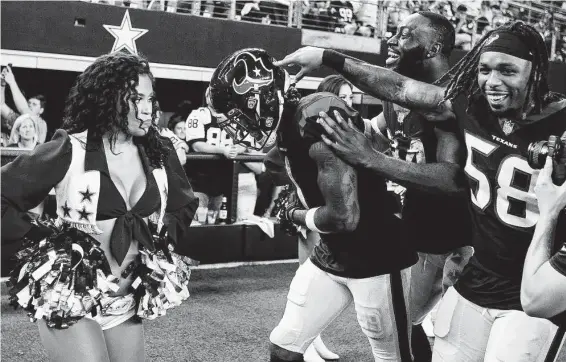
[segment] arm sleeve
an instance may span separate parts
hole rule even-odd
[[[65,131],[58,130],[51,141],[37,146],[31,153],[19,156],[12,162],[1,168],[1,185],[2,243],[19,240],[30,231],[32,226],[26,217],[26,211],[35,207],[45,199],[53,187],[63,179],[70,165],[72,156],[72,147],[69,137]]]
[[[187,233],[198,205],[198,199],[194,194],[183,168],[180,163],[174,152],[174,147],[169,139],[165,139],[166,145],[170,148],[171,152],[168,158],[168,162],[165,167],[167,173],[168,183],[168,199],[164,218],[164,222],[167,227],[171,240],[177,245],[186,241]]]
[[[566,276],[566,243],[564,243],[561,248],[557,253],[553,255],[549,261],[550,265],[557,271],[563,275]]]

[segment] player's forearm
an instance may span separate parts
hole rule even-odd
[[[436,109],[442,100],[442,92],[431,92],[424,88],[424,84],[401,75],[389,69],[373,65],[354,58],[348,57],[338,52],[331,50],[324,50],[323,64],[328,66],[340,73],[353,84],[361,90],[378,98],[396,103],[410,109],[427,109],[431,110]],[[343,64],[339,61],[339,57],[345,57]]]
[[[383,153],[375,151],[373,157],[370,158],[370,164],[363,166],[388,179],[408,188],[416,188],[426,192],[435,193],[446,193],[465,196],[465,177],[463,172],[458,165],[446,162],[432,163],[422,163],[418,164],[397,159],[383,154]]]
[[[352,231],[356,229],[359,219],[355,219],[356,212],[349,213],[347,212],[342,213],[334,211],[333,209],[327,206],[322,206],[317,209],[314,214],[314,223],[317,229],[323,232],[333,233],[340,232]],[[306,218],[308,210],[295,210],[291,216],[291,221],[302,226],[307,226]]]
[[[545,296],[545,281],[538,277],[537,273],[543,264],[549,261],[552,254],[552,248],[557,220],[557,218],[548,216],[541,215],[537,223],[533,237],[527,253],[523,270],[521,289],[521,302],[524,309],[535,309],[544,302]]]
[[[195,151],[198,152],[213,154],[224,154],[224,147],[220,146],[211,145],[205,142],[195,142],[192,146]]]

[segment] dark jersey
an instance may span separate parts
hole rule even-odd
[[[465,198],[428,193],[410,187],[405,193],[402,217],[404,226],[402,230],[408,240],[418,252],[441,254],[466,245],[470,245],[470,220],[467,202]],[[419,163],[431,163],[436,162],[437,139],[434,130],[434,126],[423,118],[419,113],[413,112],[389,102],[384,102],[383,114],[387,125],[387,135],[391,141],[391,150],[394,157],[410,162]],[[443,125],[443,128],[450,127],[450,125]]]
[[[548,106],[539,120],[508,135],[503,132],[496,117],[490,112],[486,101],[482,96],[475,100],[467,111],[467,97],[460,97],[454,101],[454,108],[467,151],[465,171],[469,181],[471,202],[470,207],[472,218],[472,240],[475,252],[456,285],[456,289],[467,299],[483,307],[502,309],[521,309],[520,296],[520,286],[523,266],[539,215],[538,204],[533,191],[540,170],[533,170],[527,163],[527,148],[530,143],[547,139],[551,135],[562,135],[565,129],[566,108],[558,103]],[[555,233],[557,241],[563,241],[566,236],[566,221],[562,213]]]
[[[335,275],[353,278],[365,278],[390,273],[410,266],[417,260],[416,253],[403,243],[399,235],[399,219],[394,216],[393,210],[383,206],[391,204],[384,179],[366,170],[357,170],[357,187],[360,212],[360,218],[357,229],[352,232],[321,234],[321,241],[315,248],[311,256],[311,261],[321,269]],[[310,102],[311,107],[304,106],[301,118],[284,115],[278,135],[278,144],[281,152],[286,158],[287,170],[291,177],[306,208],[323,206],[325,201],[318,186],[317,164],[309,155],[310,147],[321,140],[322,127],[316,123],[320,110],[334,110],[333,105],[327,105],[324,109],[315,101],[325,98],[339,99],[335,96],[327,93],[319,93],[305,98],[300,102]],[[364,124],[360,117],[355,117],[357,127],[363,131]],[[336,109],[343,113],[345,106]]]

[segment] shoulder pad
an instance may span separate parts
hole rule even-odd
[[[196,109],[191,112],[187,118],[190,119],[198,119],[204,125],[210,124],[212,120],[212,116],[210,110],[206,107],[201,107],[197,109]]]

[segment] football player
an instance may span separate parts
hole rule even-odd
[[[257,49],[244,49],[229,56],[220,64],[213,75],[208,92],[209,105],[213,113],[225,119],[218,124],[231,134],[235,144],[248,135],[252,135],[261,146],[273,143],[277,133],[277,145],[284,156],[289,176],[295,185],[303,207],[288,207],[285,218],[319,233],[321,240],[307,261],[299,267],[291,284],[284,316],[277,327],[271,333],[271,361],[303,361],[303,353],[320,332],[353,301],[362,330],[368,338],[376,361],[408,361],[412,359],[409,342],[410,312],[408,308],[410,268],[417,260],[416,254],[399,238],[398,221],[393,211],[383,207],[389,197],[384,179],[367,170],[357,171],[334,155],[321,139],[322,126],[317,123],[322,112],[335,111],[352,120],[361,131],[369,131],[359,114],[336,95],[329,93],[317,93],[305,97],[298,101],[297,92],[289,91],[285,100],[283,96],[286,89],[286,72],[281,68],[273,66],[272,59],[265,51]]]
[[[466,153],[464,172],[454,163],[407,164],[373,151],[364,136],[342,119],[324,118],[331,125],[329,137],[323,137],[325,143],[351,164],[385,175],[430,191],[458,192],[464,187],[468,190],[472,220],[472,241],[475,252],[454,287],[449,289],[441,301],[435,326],[433,361],[543,361],[556,332],[556,326],[547,320],[527,316],[521,308],[520,287],[523,264],[539,215],[534,189],[539,171],[530,167],[526,161],[528,145],[532,142],[548,139],[549,135],[561,135],[565,130],[566,102],[563,96],[550,92],[548,85],[548,56],[543,39],[535,29],[519,21],[486,33],[469,53],[446,74],[448,84],[443,87],[413,80],[390,70],[368,64],[333,51],[316,48],[303,48],[285,58],[277,65],[298,64],[302,67],[299,76],[324,64],[336,69],[359,88],[380,98],[394,102],[410,109],[422,109],[429,121],[455,119]],[[566,237],[566,225],[563,213],[558,221],[554,243]]]
[[[467,210],[466,195],[463,191],[460,197],[456,197],[424,192],[410,185],[406,188],[401,185],[396,187],[395,192],[402,194],[403,205],[402,209],[403,229],[408,240],[419,253],[419,262],[412,268],[411,287],[411,301],[413,321],[417,326],[438,302],[447,287],[452,285],[472,252],[470,245],[470,219]],[[399,24],[397,32],[388,41],[388,55],[386,67],[398,73],[428,83],[434,83],[450,68],[448,60],[454,45],[455,30],[450,21],[441,15],[429,12],[419,12],[407,17]],[[456,129],[441,129],[426,121],[422,115],[390,102],[383,102],[384,112],[372,121],[382,134],[386,134],[390,141],[392,155],[396,158],[413,163],[450,162],[458,164],[459,149],[458,142],[452,141],[456,137]],[[413,328],[412,343],[416,362],[430,361],[432,353],[429,343],[420,326]],[[454,221],[446,224],[447,215]],[[430,208],[435,205],[434,211]]]

